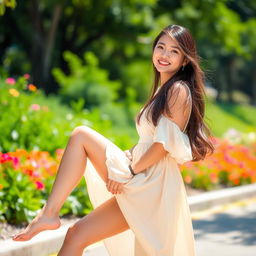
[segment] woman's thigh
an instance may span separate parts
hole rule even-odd
[[[106,163],[105,165],[106,157],[106,146],[108,143],[112,143],[112,142],[101,134],[89,127],[85,126],[77,126],[72,133],[72,137],[76,137],[83,145],[87,155],[93,165],[100,176],[102,178],[104,182],[107,182],[108,177],[108,173]]]
[[[129,228],[128,224],[123,215],[114,196],[96,208],[94,210],[70,227],[65,238],[64,243],[70,244],[76,247],[84,248],[92,244],[127,230]]]

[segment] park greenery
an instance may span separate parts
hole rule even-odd
[[[72,101],[72,107],[65,106],[59,101],[59,97],[50,97],[45,95],[42,90],[30,82],[30,74],[25,74],[17,79],[10,77],[0,82],[0,109],[2,116],[0,123],[1,134],[0,141],[0,221],[7,221],[14,224],[31,221],[36,216],[37,210],[41,208],[49,194],[66,144],[72,130],[78,125],[86,125],[106,136],[124,150],[129,148],[135,143],[138,136],[134,127],[117,132],[123,125],[114,121],[107,114],[101,115],[98,106],[89,110],[83,108],[83,102]],[[216,146],[216,150],[214,154],[199,162],[189,162],[181,166],[181,172],[185,183],[193,187],[208,190],[214,189],[220,186],[236,186],[256,182],[256,134],[254,130],[255,124],[249,113],[255,109],[244,106],[239,107],[228,105],[223,106],[215,104],[212,100],[207,100],[207,108],[212,120],[220,120],[221,115],[229,120],[229,125],[241,127],[240,132],[231,133],[226,130],[229,140],[224,137],[220,140],[216,135],[212,138]],[[82,216],[88,213],[92,208],[87,192],[85,180],[81,179],[79,184],[68,198],[61,210],[60,215],[72,214]],[[214,130],[217,134],[222,131],[218,129],[219,125],[215,123]],[[239,119],[239,115],[243,115],[243,120]],[[227,110],[232,109],[233,113]],[[60,76],[64,75],[60,72]],[[130,136],[133,132],[134,136]]]
[[[91,1],[79,0],[55,1],[41,0],[24,1],[6,0],[1,2],[0,6],[7,5],[4,15],[0,16],[0,30],[1,36],[0,45],[2,54],[0,59],[1,67],[0,74],[19,75],[30,72],[34,83],[48,93],[57,93],[60,86],[52,71],[54,67],[60,68],[67,76],[70,71],[66,62],[67,56],[64,52],[68,51],[80,58],[89,50],[97,57],[100,68],[107,71],[111,81],[121,81],[122,85],[118,90],[118,101],[124,100],[131,92],[137,101],[141,103],[145,101],[151,82],[152,77],[148,75],[151,70],[150,58],[152,41],[159,31],[168,24],[180,24],[189,28],[197,42],[199,53],[202,58],[202,65],[207,74],[209,84],[218,90],[217,100],[223,100],[234,101],[234,91],[239,90],[248,96],[250,103],[256,105],[256,62],[255,34],[256,20],[256,2],[248,0],[178,0],[174,1],[162,0],[101,0]],[[81,87],[82,82],[73,85],[73,97],[76,85]],[[79,98],[79,93],[75,96]]]
[[[36,0],[28,1],[2,0],[0,4],[0,45],[2,53],[0,57],[0,194],[0,221],[7,221],[14,224],[31,221],[43,204],[49,194],[66,144],[72,130],[79,125],[89,126],[108,138],[124,150],[132,147],[138,140],[134,119],[149,95],[153,80],[151,57],[151,45],[154,38],[161,29],[169,24],[180,24],[188,27],[196,39],[203,69],[206,71],[206,85],[214,88],[218,91],[216,97],[208,93],[206,100],[206,121],[211,128],[216,149],[214,154],[199,162],[190,162],[181,166],[181,172],[185,183],[192,187],[207,190],[215,189],[221,186],[237,186],[256,182],[255,170],[256,156],[256,69],[256,50],[255,46],[256,4],[248,0],[185,0],[181,1],[153,0],[101,0],[91,1],[75,0],[60,1]],[[60,215],[71,214],[82,216],[88,213],[92,207],[89,200],[84,179],[79,184],[68,198],[61,211]]]

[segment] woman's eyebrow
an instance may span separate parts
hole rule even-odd
[[[176,48],[176,49],[180,50],[180,48],[174,45],[171,45],[172,48]],[[162,42],[158,42],[158,44],[160,44],[164,45],[166,44]]]

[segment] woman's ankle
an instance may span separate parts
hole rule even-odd
[[[55,207],[53,207],[49,205],[45,204],[43,208],[42,209],[43,216],[44,215],[48,217],[58,217],[59,215],[59,210]]]

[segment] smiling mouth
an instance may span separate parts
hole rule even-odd
[[[170,63],[165,61],[159,60],[158,59],[158,63],[162,66],[166,66],[170,65]]]

